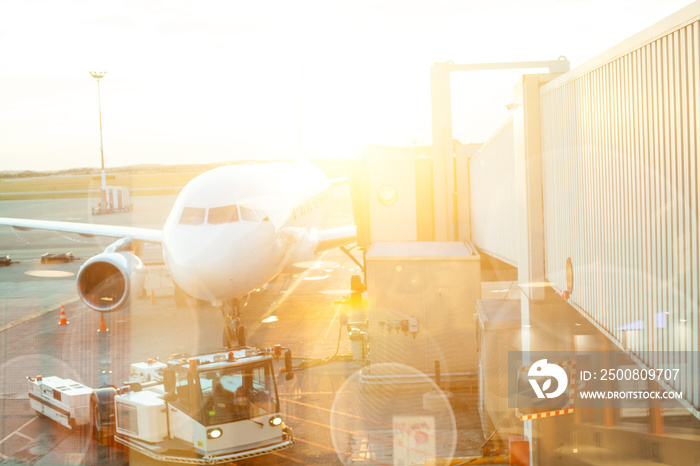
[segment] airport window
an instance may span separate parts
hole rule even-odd
[[[185,225],[198,225],[204,223],[206,209],[202,208],[188,207],[184,207],[178,224]]]
[[[246,206],[240,206],[241,215],[241,219],[245,221],[255,222],[259,222],[262,221],[258,217],[253,208]]]
[[[208,224],[221,224],[237,222],[239,220],[238,209],[237,205],[227,205],[229,206],[216,207],[210,208],[207,220]]]

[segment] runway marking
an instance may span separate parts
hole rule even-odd
[[[338,411],[335,411],[317,406],[301,402],[288,399],[285,399],[285,402],[295,403],[303,406],[315,408],[320,410],[325,411],[331,414],[336,414],[348,417],[391,428],[392,429],[396,429],[396,424],[379,421],[374,420],[364,417]],[[432,435],[428,434],[429,437],[439,440],[442,440],[442,437],[436,435]],[[295,418],[307,422],[314,423],[313,421],[303,420],[305,419]],[[285,414],[285,416],[294,417],[293,415],[289,414]],[[359,436],[366,435],[368,434],[364,434],[358,433]],[[343,429],[336,428],[334,429],[344,431]]]
[[[395,443],[393,439],[391,440],[374,436],[364,432],[349,430],[338,427],[333,427],[328,424],[326,424],[297,417],[290,414],[285,414],[285,417],[292,418],[307,423],[327,428],[329,429],[359,437],[363,437],[365,441],[368,440],[373,440],[377,442],[392,445]],[[397,430],[406,430],[405,427],[394,425],[391,430],[377,431],[378,432],[389,432],[393,433]],[[414,448],[406,447],[406,449],[418,453],[425,454],[425,451],[416,449]],[[439,439],[438,437],[427,435],[434,438]]]
[[[28,394],[26,393],[0,393],[0,400],[13,400],[24,399],[28,399]]]
[[[360,420],[367,421],[384,426],[393,427],[393,425],[391,424],[379,421],[375,421],[364,417],[338,411],[334,411],[330,409],[325,408],[294,400],[286,399],[285,402],[295,403],[303,406],[310,407],[333,414],[333,413],[353,418]]]
[[[35,416],[20,427],[6,436],[6,437],[1,440],[0,441],[0,445],[6,441],[9,438],[14,435],[18,435],[26,438],[30,440],[34,440],[33,439],[19,432],[21,430],[32,422],[38,418]]]
[[[330,268],[332,267],[336,268],[340,265],[336,262],[328,261],[322,262],[320,259],[315,261],[305,261],[297,262],[291,265],[299,268],[310,269]]]
[[[299,342],[298,342],[294,349],[293,348],[292,354],[297,354],[299,349],[304,343],[305,342],[301,341]]]
[[[285,459],[288,460],[301,464],[312,466],[311,464],[306,462],[278,452],[273,452],[273,455],[275,455]]]
[[[338,427],[333,427],[328,424],[326,424],[302,418],[297,417],[290,414],[285,414],[285,417],[291,418],[307,423],[341,432],[359,436],[360,437],[364,437],[368,439],[375,440],[381,443],[393,444],[395,442],[389,440],[376,437],[364,432],[354,431],[349,430]]]
[[[83,244],[90,243],[90,241],[83,240],[79,238],[67,236],[61,232],[57,231],[53,231],[56,235],[61,237],[72,242]]]
[[[21,317],[11,322],[4,324],[0,326],[0,333],[21,324],[48,313],[55,311],[63,305],[67,305],[80,299],[77,296],[46,307],[40,310],[30,314]]]
[[[351,294],[352,290],[348,289],[333,289],[329,290],[323,290],[319,291],[320,294],[329,295],[339,295],[343,296]]]
[[[336,449],[328,447],[324,445],[313,442],[299,438],[297,438],[294,440],[313,446],[323,449],[335,452],[337,454]],[[344,453],[344,454],[360,459],[371,462],[375,464],[378,464],[386,466],[393,466],[390,464],[377,461],[370,458],[352,453]]]
[[[322,340],[324,343],[327,341],[328,335],[331,329],[334,325],[334,324],[338,324],[337,319],[339,313],[341,308],[342,308],[343,304],[341,303],[342,304],[338,304],[335,314],[328,327],[326,331]]]
[[[76,275],[72,272],[57,270],[34,270],[36,271],[31,271],[23,272],[27,275],[36,277],[49,278],[53,278],[68,277]]]
[[[268,310],[262,317],[261,321],[264,320],[273,314],[277,309],[291,294],[304,280],[309,273],[311,273],[312,269],[308,269],[300,274],[292,284],[282,295],[279,299],[272,304]],[[248,332],[249,336],[253,335],[261,325],[260,323],[257,323],[251,327],[249,325]],[[319,258],[319,262],[327,255],[329,251],[324,251]]]
[[[331,391],[326,391],[328,392],[279,392],[279,396],[288,396],[307,395],[333,395],[336,393]]]
[[[14,435],[19,436],[26,439],[30,441],[34,439],[33,438],[20,432],[14,432]]]

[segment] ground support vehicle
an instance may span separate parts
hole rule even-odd
[[[265,454],[292,446],[294,442],[292,430],[282,421],[271,355],[269,351],[246,347],[241,347],[225,352],[174,358],[164,363],[152,360],[131,365],[131,380],[120,388],[109,387],[92,389],[68,379],[38,376],[29,380],[30,403],[34,409],[70,428],[91,424],[94,436],[103,441],[113,439],[118,443],[157,460],[192,464],[219,464]]]
[[[28,395],[31,408],[70,429],[87,424],[89,419],[89,403],[92,389],[70,379],[64,379],[57,377],[44,377],[38,376],[34,378],[29,378],[29,386]]]
[[[92,215],[97,215],[126,212],[133,210],[133,204],[131,203],[130,192],[129,188],[111,186],[101,188],[101,200],[97,206],[92,209]]]
[[[71,262],[77,259],[72,252],[65,253],[46,253],[41,256],[41,264],[50,263],[56,263],[60,262],[65,263]]]

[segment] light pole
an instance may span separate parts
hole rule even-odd
[[[101,165],[101,208],[104,208],[106,203],[106,179],[104,161],[103,143],[102,134],[101,106],[100,91],[100,79],[106,75],[106,72],[90,71],[91,76],[97,80],[98,96],[98,110],[99,114],[100,136]]]

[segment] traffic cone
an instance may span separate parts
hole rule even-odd
[[[150,302],[151,305],[155,305],[156,303],[154,292],[154,289],[151,289]]]
[[[64,308],[63,304],[61,307],[59,325],[68,325],[69,323],[67,320]]]
[[[107,332],[110,330],[106,328],[106,324],[104,316],[104,313],[100,313],[100,326],[98,330],[99,333]]]

